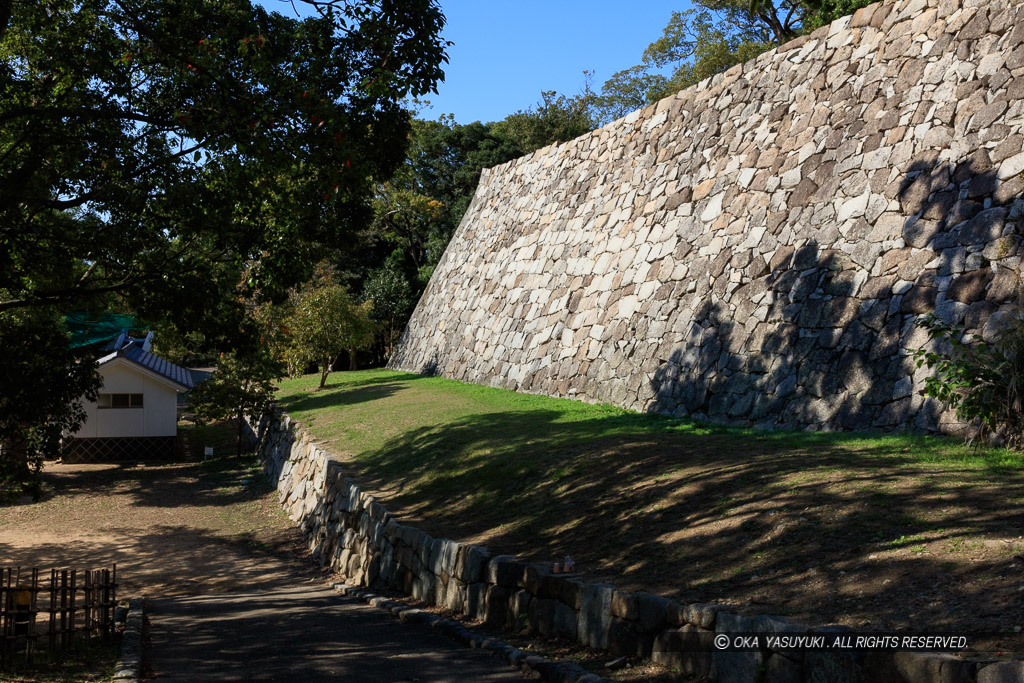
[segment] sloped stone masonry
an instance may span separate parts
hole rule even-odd
[[[930,311],[990,338],[1018,309],[1024,181],[1024,3],[1020,0],[895,0],[870,7],[570,142],[546,148],[488,171],[402,337],[391,367],[517,390],[612,404],[631,409],[781,427],[954,429],[956,419],[920,394],[926,370],[916,369],[907,352],[928,342],[914,320]]]
[[[836,626],[810,627],[772,616],[742,616],[726,605],[684,604],[651,593],[619,591],[614,585],[592,583],[551,573],[548,566],[522,562],[511,556],[492,556],[486,548],[435,537],[399,522],[382,504],[346,476],[339,462],[286,415],[266,415],[254,431],[257,451],[286,511],[307,536],[313,557],[346,577],[347,584],[379,590],[393,590],[504,629],[528,629],[534,633],[573,640],[615,654],[648,657],[693,679],[756,683],[875,681],[916,683],[1017,681],[1024,675],[1024,662],[968,659],[942,654],[865,650],[830,652],[767,648],[753,653],[715,650],[712,639],[719,634],[807,635],[844,629]],[[582,671],[563,670],[557,681],[589,680]]]

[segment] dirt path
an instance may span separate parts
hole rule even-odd
[[[401,624],[377,610],[319,585],[196,597],[180,597],[153,601],[151,613],[151,665],[161,681],[188,683],[194,681],[357,681],[363,683],[410,681],[456,682],[467,681],[521,681],[521,675],[480,651],[461,648],[423,625]]]
[[[276,496],[249,461],[221,460],[213,462],[150,466],[92,465],[50,465],[44,473],[48,495],[39,503],[0,509],[0,567],[38,567],[97,568],[117,563],[121,596],[146,596],[150,611],[150,675],[161,680],[311,680],[398,681],[519,680],[519,676],[507,666],[481,652],[462,649],[422,626],[401,624],[384,613],[333,593],[308,558],[302,537],[276,505]]]
[[[40,503],[0,509],[0,565],[81,568],[117,565],[121,595],[150,597],[217,593],[276,583],[295,570],[288,560],[300,558],[304,548],[301,536],[276,505],[276,498],[248,462],[217,461],[207,465],[196,463],[150,466],[94,465],[49,465],[44,474],[48,494]]]

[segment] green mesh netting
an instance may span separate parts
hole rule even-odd
[[[110,314],[92,314],[77,312],[68,314],[65,318],[65,323],[71,334],[71,347],[76,348],[101,344],[115,339],[123,332],[136,328],[136,318],[132,315]]]

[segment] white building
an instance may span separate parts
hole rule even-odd
[[[149,352],[150,336],[145,340],[132,340],[97,361],[103,381],[97,401],[82,401],[88,418],[79,430],[65,440],[64,461],[168,459],[175,455],[177,428],[177,393],[192,389],[194,385],[190,372]]]

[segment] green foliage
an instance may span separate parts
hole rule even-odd
[[[281,375],[279,362],[265,352],[243,357],[230,353],[223,354],[218,360],[216,369],[211,376],[190,392],[190,399],[199,424],[236,419],[238,428],[237,453],[241,453],[243,424],[246,417],[257,419],[272,405],[277,387],[276,383]]]
[[[205,350],[207,344],[205,335],[199,330],[184,332],[168,321],[163,321],[152,330],[154,334],[153,343],[153,352],[157,355],[183,367],[190,367],[214,365],[218,354],[211,353]]]
[[[263,353],[274,359],[285,368],[288,374],[292,374],[293,368],[287,366],[291,342],[287,326],[289,319],[293,312],[292,300],[288,299],[279,304],[268,302],[263,302],[253,307],[250,312],[250,316],[253,326],[258,333],[258,353]]]
[[[378,362],[391,354],[402,328],[472,200],[483,169],[498,165],[555,142],[572,139],[596,127],[592,111],[593,96],[588,85],[580,95],[569,97],[546,91],[538,105],[515,113],[496,123],[457,124],[452,116],[442,116],[436,121],[413,120],[406,163],[391,179],[375,183],[372,224],[359,232],[357,243],[333,260],[341,280],[365,300],[373,300],[379,338],[374,348]]]
[[[604,83],[596,103],[601,123],[607,123],[620,118],[658,99],[660,93],[671,92],[675,85],[669,85],[669,78],[663,74],[654,72],[644,63],[616,73]]]
[[[927,330],[931,338],[939,344],[940,351],[918,350],[913,353],[918,367],[926,366],[936,371],[935,375],[926,379],[925,393],[954,408],[959,419],[967,422],[977,420],[981,427],[975,438],[985,440],[995,436],[1004,439],[1007,447],[1024,448],[1024,322],[1019,320],[999,333],[991,344],[976,335],[968,342],[964,329],[944,322],[932,314],[918,321],[918,325]]]
[[[190,399],[199,423],[204,424],[245,416],[256,419],[271,405],[276,387],[276,381],[281,375],[279,363],[268,354],[240,357],[232,353],[225,353],[218,360],[216,368],[212,375],[190,392]]]
[[[436,89],[447,44],[439,35],[445,18],[432,0],[299,0],[314,8],[314,17],[297,19],[269,12],[247,0],[163,0],[45,0],[13,3],[0,0],[0,315],[0,346],[19,349],[27,385],[44,385],[74,362],[52,344],[24,345],[31,338],[57,343],[53,317],[71,310],[128,310],[159,326],[173,325],[179,335],[166,341],[183,353],[256,345],[255,327],[247,322],[247,307],[257,297],[278,300],[307,277],[325,249],[344,246],[373,220],[373,186],[402,166],[411,122],[404,99]],[[25,414],[45,425],[76,426],[76,418],[62,407],[68,394],[83,388],[77,378],[66,390],[31,391],[21,398],[39,403],[23,408],[5,402],[0,421],[20,446],[4,446],[4,453],[43,448],[54,440],[31,432]]]
[[[804,0],[802,4],[806,10],[803,19],[803,31],[811,31],[829,24],[835,20],[852,14],[862,8],[871,4],[876,0]]]
[[[2,309],[82,299],[116,291],[131,299],[135,312],[211,319],[200,311],[238,282],[239,266],[248,262],[247,278],[265,294],[280,293],[309,274],[310,250],[323,243],[344,244],[344,234],[329,225],[357,227],[371,219],[369,178],[387,178],[403,161],[410,116],[399,104],[405,96],[430,91],[440,77],[445,45],[437,35],[444,18],[429,0],[330,3],[317,18],[294,20],[239,0],[211,3],[194,0],[128,4],[111,0],[18,2],[0,48],[0,102],[0,229]]]
[[[403,180],[416,188],[425,195],[440,202],[443,208],[443,214],[427,243],[435,239],[443,244],[440,250],[428,248],[428,261],[434,265],[440,257],[440,253],[467,209],[478,184],[482,169],[502,164],[525,153],[516,143],[496,129],[494,124],[472,123],[460,126],[451,116],[442,116],[436,121],[414,121],[408,160],[409,176]]]
[[[373,317],[382,333],[385,346],[385,352],[388,357],[392,354],[399,335],[417,300],[413,296],[413,289],[406,278],[397,269],[386,266],[372,274],[364,288],[364,296],[373,302]]]
[[[561,95],[555,91],[545,91],[541,93],[541,101],[535,106],[512,114],[493,125],[494,132],[508,138],[525,154],[554,143],[568,141],[594,130],[597,126],[592,110],[595,95],[590,90],[588,73],[588,81],[581,93],[574,96]]]
[[[353,359],[357,350],[364,349],[373,343],[375,327],[372,317],[373,301],[356,304],[345,287],[325,279],[298,292],[293,298],[293,311],[287,322],[291,340],[290,363],[293,367],[301,367],[311,362],[319,362],[321,375],[319,388],[323,388],[334,363],[341,353],[347,351]]]
[[[408,181],[405,177],[399,177],[390,182],[379,185],[374,203],[375,215],[374,227],[378,238],[387,244],[400,249],[402,254],[408,258],[416,270],[426,265],[429,257],[427,249],[429,239],[443,213],[443,203],[417,191],[416,184]]]
[[[802,34],[869,4],[871,0],[767,0],[752,2],[748,0],[694,0],[693,8],[673,13],[661,36],[645,50],[641,64],[619,72],[605,82],[594,104],[597,117],[602,124],[608,122],[729,69]]]
[[[38,472],[44,457],[57,457],[60,453],[60,440],[64,431],[74,431],[85,417],[80,398],[95,399],[100,385],[93,350],[89,348],[70,349],[70,338],[62,315],[53,309],[40,307],[0,312],[0,337],[3,341],[3,352],[0,356],[0,375],[3,379],[3,389],[0,393],[0,498],[18,494],[23,488],[37,498],[39,491]]]
[[[507,162],[552,143],[568,140],[591,131],[596,125],[592,108],[594,97],[587,84],[581,94],[571,97],[545,91],[538,105],[512,114],[497,123],[458,125],[451,116],[442,116],[436,121],[413,121],[406,164],[388,181],[375,184],[374,219],[368,228],[360,231],[358,243],[335,262],[340,276],[365,300],[374,300],[374,319],[379,323],[378,360],[389,356],[406,321],[473,198],[482,170]]]
[[[374,347],[376,361],[384,360],[391,351],[394,342],[473,197],[482,170],[520,156],[522,152],[510,139],[494,131],[493,125],[477,123],[459,125],[449,115],[434,121],[413,121],[407,162],[391,180],[376,184],[373,223],[359,233],[357,243],[330,260],[337,266],[338,278],[362,299],[374,300],[374,319],[379,322],[379,337]]]

